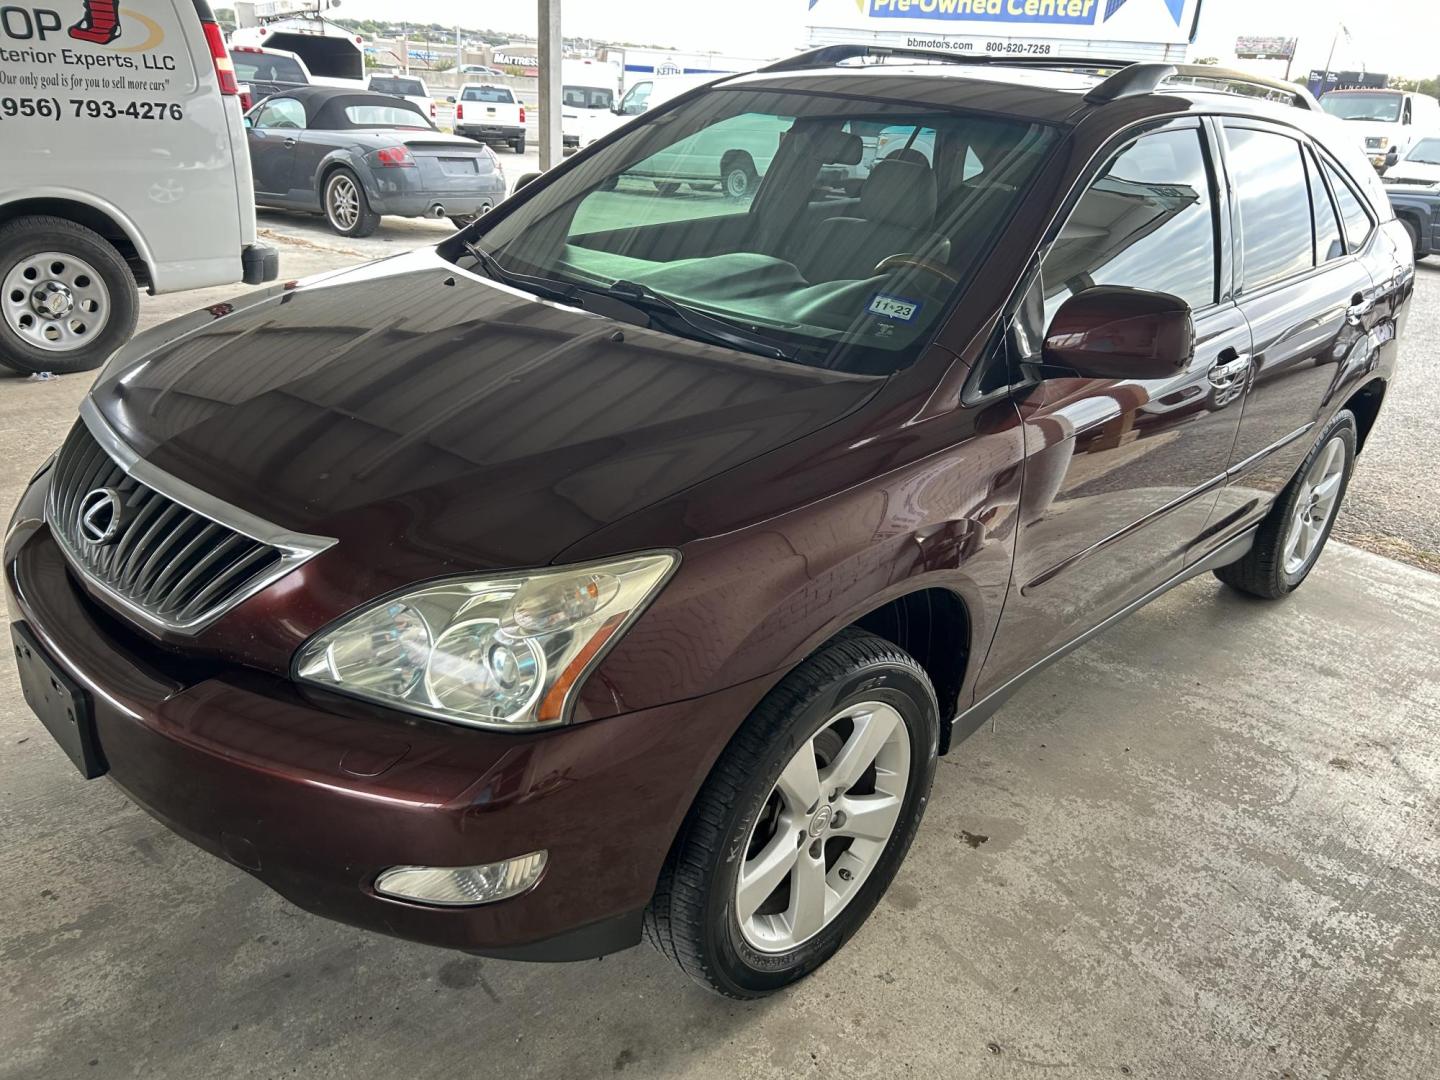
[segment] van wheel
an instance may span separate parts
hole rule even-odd
[[[753,195],[759,177],[752,161],[748,154],[741,152],[728,155],[722,164],[721,173],[721,185],[723,193],[729,198],[738,199]]]
[[[118,251],[97,232],[66,219],[49,216],[19,217],[0,228],[0,365],[25,374],[43,372],[70,373],[94,369],[133,334],[138,315],[138,298],[132,272]]]
[[[325,216],[332,229],[341,235],[352,237],[363,237],[371,235],[378,226],[381,217],[371,210],[361,184],[355,174],[347,168],[339,168],[330,174],[325,181],[322,200]]]
[[[1280,493],[1257,532],[1252,550],[1236,562],[1216,569],[1214,575],[1233,589],[1265,599],[1277,599],[1297,589],[1313,568],[1328,539],[1345,494],[1354,465],[1358,433],[1353,413],[1343,409],[1332,419],[1286,488]]]
[[[908,850],[927,803],[936,764],[939,723],[935,692],[925,673],[911,657],[884,639],[854,629],[845,631],[800,664],[767,695],[741,727],[706,780],[667,859],[644,922],[650,941],[698,983],[727,996],[744,999],[771,994],[819,968],[860,928],[890,884]]]

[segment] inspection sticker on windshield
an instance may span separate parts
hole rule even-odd
[[[917,315],[921,306],[921,301],[890,295],[877,293],[871,300],[867,309],[868,313],[904,322],[912,321]]]

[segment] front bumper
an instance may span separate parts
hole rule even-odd
[[[12,618],[24,622],[46,653],[88,691],[108,775],[137,803],[185,838],[249,872],[304,909],[351,924],[421,942],[516,959],[569,960],[604,954],[633,944],[662,863],[696,790],[731,734],[766,688],[754,682],[691,701],[537,734],[485,732],[406,716],[324,693],[308,693],[282,678],[246,668],[200,667],[148,644],[89,604],[39,516],[39,483],[26,494],[5,552],[4,579]],[[372,888],[377,874],[394,865],[461,866],[495,861],[546,849],[550,860],[538,884],[522,895],[477,907],[439,908],[383,899]]]

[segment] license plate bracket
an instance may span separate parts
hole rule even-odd
[[[86,779],[102,776],[108,769],[96,733],[90,695],[49,657],[24,623],[14,623],[11,627],[12,645],[18,668],[22,693],[29,706]]]

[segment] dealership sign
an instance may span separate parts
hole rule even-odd
[[[1075,39],[1180,44],[1190,41],[1198,16],[1201,0],[808,0],[808,25],[874,31],[912,30],[937,34],[992,35],[1013,38]]]

